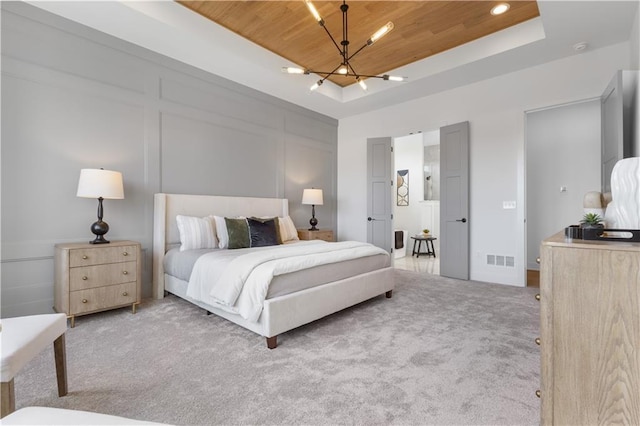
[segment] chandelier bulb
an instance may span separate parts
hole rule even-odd
[[[322,80],[318,80],[315,84],[311,86],[310,91],[314,91],[318,89],[323,83],[323,81]]]
[[[367,41],[367,45],[370,45],[374,43],[394,28],[394,25],[390,20],[387,24],[382,27],[371,36]]]
[[[317,10],[310,0],[305,0],[306,5],[316,21],[321,25],[325,24],[324,23],[324,21],[322,18],[319,14]]]
[[[282,71],[283,73],[294,74],[305,74],[305,70],[297,67],[282,67]]]
[[[346,66],[342,66],[338,71],[338,73],[344,75],[348,74],[348,68]]]
[[[384,80],[394,81],[398,82],[407,81],[408,79],[407,77],[397,76],[392,76],[384,74],[383,77]]]
[[[358,83],[362,89],[362,90],[367,91],[367,86],[365,82],[359,77],[356,79]]]

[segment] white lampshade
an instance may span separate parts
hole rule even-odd
[[[323,193],[322,189],[304,189],[303,194],[302,200],[302,204],[309,205],[323,205]]]
[[[119,172],[101,169],[82,169],[78,183],[77,196],[87,198],[119,199],[124,199],[123,183],[122,174]]]

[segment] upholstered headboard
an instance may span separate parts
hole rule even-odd
[[[164,297],[164,276],[163,261],[164,255],[169,248],[180,244],[180,240],[176,220],[176,215],[203,217],[213,215],[228,217],[243,216],[277,216],[282,217],[288,215],[288,199],[197,195],[157,193],[154,197],[153,263],[153,297],[158,298]]]

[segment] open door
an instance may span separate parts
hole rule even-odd
[[[392,138],[388,137],[367,139],[367,242],[377,246],[392,253],[392,190],[393,186],[392,173]]]
[[[469,145],[469,122],[463,122],[443,127],[440,130],[441,168],[440,239],[440,276],[469,280]]]

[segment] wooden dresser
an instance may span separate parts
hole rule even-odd
[[[334,235],[332,230],[328,229],[322,229],[315,231],[311,231],[307,229],[297,229],[299,240],[322,240],[330,242],[334,242]]]
[[[111,243],[97,245],[85,243],[56,244],[55,249],[55,269],[54,308],[57,312],[66,313],[71,320],[71,327],[75,327],[75,316],[83,315],[130,305],[134,314],[141,297],[141,248],[139,243],[132,241],[112,241]]]
[[[543,241],[541,249],[541,281],[540,285],[541,331],[541,425],[596,425],[611,424],[640,425],[640,243],[627,243],[579,240],[566,241],[562,232]]]

